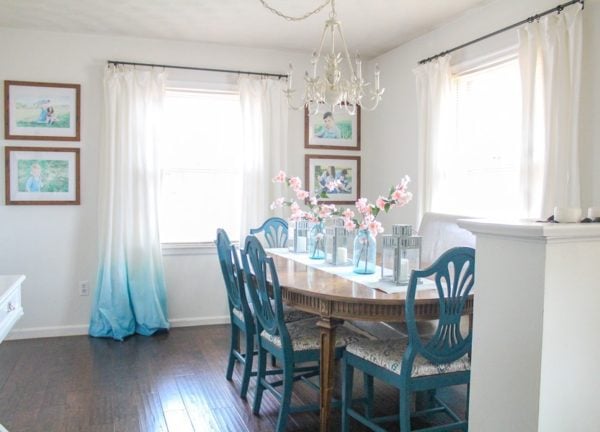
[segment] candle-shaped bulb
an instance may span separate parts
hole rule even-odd
[[[355,57],[356,67],[356,75],[359,81],[362,80],[362,61],[358,52],[357,52]]]
[[[374,70],[376,71],[374,72],[375,78],[375,86],[377,90],[380,88],[380,69],[378,64],[376,64]]]
[[[292,88],[292,83],[293,67],[292,63],[289,63],[288,74],[288,90],[291,90]]]

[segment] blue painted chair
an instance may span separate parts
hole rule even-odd
[[[263,233],[269,248],[279,248],[286,247],[288,238],[288,222],[279,217],[268,218],[259,228],[250,229],[250,234],[255,235],[261,233]]]
[[[428,392],[432,399],[431,404],[428,408],[413,413],[413,418],[438,413],[446,413],[452,421],[448,424],[419,430],[433,431],[468,430],[468,405],[464,421],[436,396],[435,389],[462,384],[467,384],[467,405],[470,379],[471,329],[461,331],[460,323],[466,303],[474,285],[475,254],[473,248],[459,247],[448,250],[427,269],[412,272],[406,298],[406,319],[408,330],[408,339],[401,339],[377,341],[362,341],[348,345],[343,360],[343,394],[342,431],[348,432],[350,416],[375,431],[385,431],[378,423],[399,421],[401,432],[410,432],[411,423],[411,395],[415,392]],[[368,413],[361,413],[352,408],[352,395],[353,373],[355,368],[369,375],[399,388],[399,414],[375,418]],[[433,337],[425,338],[418,332],[414,309],[418,279],[433,276],[439,297],[439,321]]]
[[[244,366],[240,394],[242,398],[246,397],[250,377],[256,373],[252,374],[252,366],[254,351],[254,339],[256,332],[252,311],[247,301],[245,287],[242,275],[242,269],[240,265],[236,249],[231,243],[224,229],[218,229],[216,243],[219,260],[227,292],[231,324],[231,337],[226,378],[231,382],[234,365],[237,360]],[[245,353],[240,352],[240,333],[245,335]]]
[[[281,290],[276,269],[272,257],[267,257],[259,240],[253,236],[247,236],[242,256],[242,260],[245,274],[253,274],[255,277],[247,277],[248,289],[254,308],[258,338],[258,368],[257,385],[253,408],[253,414],[259,414],[264,390],[271,391],[281,404],[276,427],[277,432],[284,431],[290,414],[296,412],[319,411],[319,404],[313,404],[291,407],[291,399],[294,381],[302,380],[318,391],[318,386],[307,379],[319,375],[320,343],[320,331],[316,325],[318,318],[308,319],[285,324]],[[336,333],[336,343],[335,356],[340,359],[346,343],[359,340],[360,336],[341,326]],[[282,379],[277,381],[267,380],[267,372],[266,356],[268,352],[275,357],[282,368]],[[276,389],[279,385],[283,387],[281,393]],[[269,294],[271,290],[274,298],[272,302]],[[313,365],[301,366],[307,363],[313,363]]]

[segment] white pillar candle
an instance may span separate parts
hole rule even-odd
[[[337,265],[341,265],[346,263],[348,257],[348,253],[347,248],[343,247],[338,247],[336,251],[336,263]]]
[[[581,218],[581,208],[554,207],[554,220],[558,222],[569,223],[579,222]]]
[[[307,239],[306,237],[298,236],[297,239],[296,252],[299,253],[305,253],[307,249]]]
[[[588,210],[587,217],[591,219],[597,218],[600,217],[600,207],[589,207]]]
[[[409,279],[410,274],[409,273],[409,260],[404,258],[403,257],[400,261],[400,282],[402,283],[406,283]]]

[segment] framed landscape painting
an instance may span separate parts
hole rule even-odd
[[[7,205],[64,205],[69,204],[76,205],[80,204],[80,152],[78,148],[13,147],[5,147],[5,188]]]
[[[312,155],[305,155],[305,179],[307,179],[309,191],[317,196],[321,195],[324,192],[329,197],[321,201],[326,203],[353,204],[360,196],[360,157],[356,156]]]
[[[360,107],[358,106],[354,115],[350,115],[343,109],[331,112],[327,111],[314,115],[309,115],[308,111],[305,107],[305,148],[320,149],[360,150],[360,130],[361,116]]]
[[[80,85],[15,81],[4,81],[5,106],[5,139],[76,141],[80,141]]]

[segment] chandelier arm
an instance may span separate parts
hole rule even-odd
[[[304,102],[302,105],[294,105],[292,102],[292,94],[296,91],[292,90],[285,90],[283,91],[286,96],[288,102],[288,106],[294,110],[297,111],[303,110],[305,106]]]
[[[329,4],[334,0],[327,0],[321,5],[314,10],[306,13],[304,15],[295,17],[293,16],[289,16],[283,13],[269,5],[265,0],[259,0],[262,5],[267,9],[276,15],[289,21],[300,21],[305,19],[319,12],[323,9]]]
[[[374,101],[373,105],[371,106],[367,106],[364,104],[362,100],[361,101],[360,105],[362,110],[370,111],[374,111],[377,107],[382,98],[381,99],[381,95],[385,89],[381,89],[379,93],[375,93],[372,97]]]

